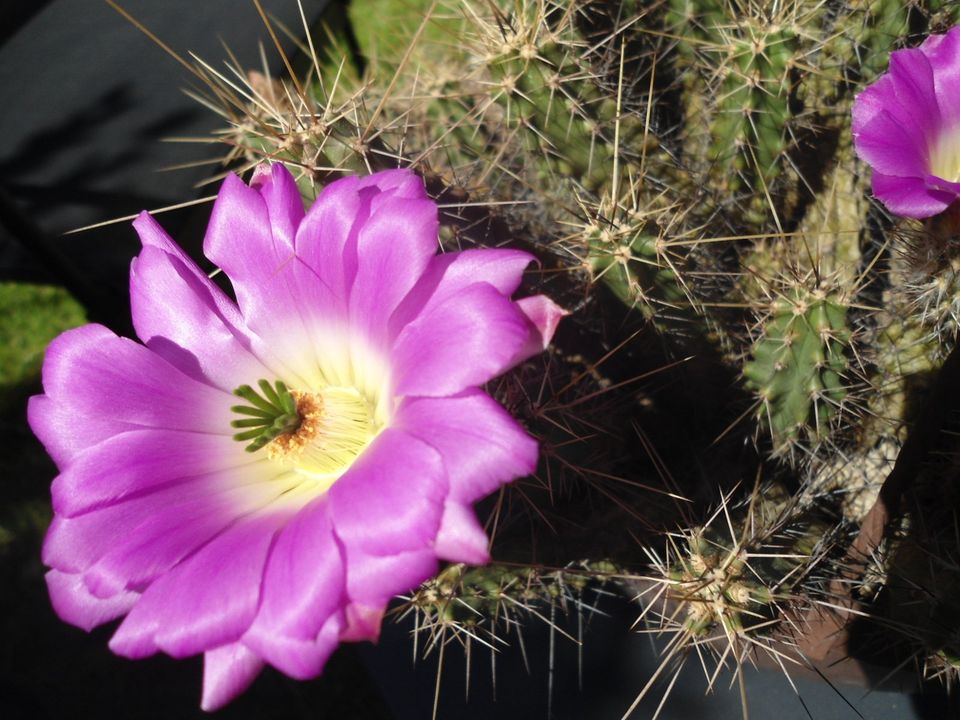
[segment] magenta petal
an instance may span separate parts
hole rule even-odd
[[[250,484],[254,477],[261,474],[258,467],[252,466],[242,471],[229,470],[219,475],[200,477],[189,482],[176,484],[74,517],[54,516],[43,545],[43,562],[51,567],[73,573],[83,573],[109,553],[121,553],[142,541],[141,529],[154,527],[165,518],[174,518],[192,508],[201,506],[231,519],[265,502],[263,498],[272,499],[284,489],[278,482]]]
[[[297,374],[303,384],[314,376],[317,362],[311,350],[311,328],[299,310],[304,303],[295,275],[297,260],[281,229],[274,234],[265,198],[256,190],[247,186],[237,177],[230,175],[225,180],[214,206],[204,243],[205,254],[225,272],[231,281],[246,325],[285,363],[290,372]]]
[[[248,688],[263,668],[264,663],[258,656],[239,643],[233,643],[204,652],[203,688],[201,706],[204,711],[211,712],[224,706]]]
[[[448,491],[448,482],[440,456],[432,447],[402,430],[388,428],[380,433],[348,470],[329,490],[330,510],[336,534],[347,548],[375,555],[385,555],[430,547],[440,524],[444,500]]]
[[[164,252],[192,274],[207,291],[203,294],[211,299],[217,311],[231,327],[241,328],[243,324],[242,317],[236,303],[223,292],[169,236],[153,217],[143,211],[133,223],[144,248],[152,248]]]
[[[528,320],[530,324],[528,337],[525,344],[514,359],[515,364],[542,352],[549,346],[560,320],[569,313],[556,304],[549,298],[543,295],[538,295],[519,299],[515,303]]]
[[[936,97],[939,105],[943,122],[947,127],[954,128],[960,125],[960,26],[952,28],[946,35],[930,35],[919,48],[927,57],[933,70]]]
[[[426,199],[419,200],[402,197],[380,198],[373,199],[373,212],[360,229],[357,242],[358,266],[350,296],[351,330],[362,333],[372,345],[382,344],[386,337],[388,320],[401,301],[416,283],[438,249],[438,221],[436,204]]]
[[[340,323],[344,323],[348,313],[347,303],[357,266],[356,246],[359,230],[369,215],[373,190],[360,194],[358,177],[345,177],[325,187],[307,213],[297,232],[295,243],[297,257],[301,262],[295,270],[300,287],[304,290],[305,310],[333,315]]]
[[[120,422],[109,416],[101,415],[81,415],[65,405],[57,402],[45,395],[31,397],[28,402],[27,413],[28,423],[34,433],[40,440],[59,468],[63,469],[80,452],[114,435],[133,429],[139,429],[139,426],[128,423]]]
[[[461,291],[442,304],[430,307],[404,328],[397,338],[391,356],[394,373],[395,394],[400,395],[444,396],[457,393],[468,387],[480,385],[511,367],[529,338],[529,323],[516,305],[504,297],[492,285],[477,283]]]
[[[393,596],[411,591],[437,573],[438,563],[436,554],[432,549],[407,552],[399,552],[389,556],[373,556],[347,548],[347,593],[351,601],[359,605],[362,610],[361,617],[347,615],[352,627],[359,625],[355,630],[363,629],[363,615],[383,610]]]
[[[274,512],[240,521],[182,563],[150,585],[119,627],[110,642],[111,649],[118,654],[132,658],[144,657],[162,650],[175,657],[185,657],[237,641],[249,627],[256,613],[261,593],[261,581],[268,552],[276,532],[288,516],[284,513]]]
[[[892,87],[898,101],[890,106],[889,111],[906,127],[923,139],[927,145],[935,139],[942,122],[935,92],[933,71],[928,59],[920,49],[905,49],[891,54],[889,69],[889,75],[893,80]]]
[[[72,573],[82,573],[108,553],[126,547],[129,542],[135,542],[137,537],[134,531],[158,513],[162,513],[178,499],[189,493],[191,483],[186,492],[183,486],[175,486],[73,517],[55,515],[44,539],[42,557],[44,563],[54,568]]]
[[[235,255],[235,264],[241,267],[251,266],[250,252],[258,254],[268,251],[272,254],[284,251],[275,247],[277,243],[283,248],[284,236],[274,237],[267,204],[263,196],[256,188],[250,187],[234,174],[229,174],[225,179],[214,204],[204,241],[204,254],[221,267]],[[257,290],[252,287],[243,289],[254,294]],[[287,251],[292,251],[292,246],[286,246]]]
[[[142,589],[233,523],[236,518],[262,509],[281,495],[288,485],[277,480],[249,484],[243,473],[227,472],[221,477],[201,478],[184,487],[177,487],[120,505],[137,505],[136,513],[142,520],[128,536],[115,537],[113,547],[103,554],[84,574],[84,580],[93,593],[99,596],[112,594],[124,588]],[[100,515],[104,510],[80,518]]]
[[[120,537],[126,537],[143,519],[139,514],[127,512],[126,504],[122,504],[70,519],[55,514],[45,537],[42,550],[42,559],[45,565],[73,574],[83,572],[111,549]]]
[[[251,340],[224,317],[211,293],[211,282],[200,278],[173,255],[151,247],[145,247],[131,265],[131,299],[133,320],[138,334],[153,350],[186,373],[198,379],[208,381],[229,392],[253,378],[268,377],[272,375],[251,352]]]
[[[537,443],[498,403],[478,389],[471,389],[455,397],[441,398],[408,398],[397,409],[395,425],[420,438],[438,450],[443,458],[450,484],[449,498],[457,502],[469,503],[485,496],[515,478],[531,474],[536,468],[538,456]]]
[[[446,502],[441,527],[436,540],[435,550],[438,557],[448,561],[483,565],[490,561],[488,549],[489,540],[483,528],[478,521],[474,512],[471,508],[457,502]]]
[[[927,175],[924,179],[926,185],[931,191],[944,193],[946,195],[951,195],[955,198],[960,196],[960,183],[949,181],[934,175]]]
[[[186,352],[177,346],[178,338],[184,336],[184,341],[211,333],[222,342],[227,342],[226,331],[234,336],[238,346],[245,350],[238,359],[228,355],[229,361],[222,363],[228,370],[235,369],[238,374],[246,372],[245,364],[249,351],[264,361],[269,360],[271,368],[278,364],[272,351],[265,347],[258,337],[249,331],[236,303],[224,293],[166,233],[151,216],[144,212],[133,223],[145,250],[150,250],[154,256],[158,250],[166,256],[173,271],[181,276],[180,288],[165,287],[162,281],[152,293],[148,283],[136,288],[131,281],[134,322],[139,336],[146,342],[152,340],[153,350],[192,376],[203,375],[201,368],[191,354],[209,354],[209,348],[201,342],[199,347],[194,343]],[[192,309],[197,321],[204,325],[203,332],[198,332],[183,320],[183,316],[189,314],[178,309],[181,303]],[[216,363],[207,360],[202,370],[217,371]],[[193,292],[197,297],[178,299],[187,292]],[[205,305],[215,317],[206,317]],[[231,375],[226,374],[220,381],[229,382]],[[218,377],[216,372],[206,377]],[[231,353],[237,349],[229,346]]]
[[[395,168],[359,177],[359,189],[374,188],[379,192],[378,197],[382,200],[389,198],[404,198],[412,200],[421,200],[427,198],[423,180],[411,170],[407,168]]]
[[[935,138],[941,123],[940,110],[935,92],[934,77],[929,61],[919,49],[897,51],[891,55],[890,70],[857,96],[854,103],[852,129],[855,138],[863,133],[868,132],[867,128],[880,114],[886,113],[892,122],[917,139],[917,147],[923,152]]]
[[[217,433],[229,433],[231,395],[188,377],[153,352],[135,342],[118,336],[100,325],[86,325],[63,333],[48,346],[43,369],[43,384],[46,395],[62,406],[65,412],[97,418],[109,417],[117,422],[151,427]]]
[[[244,642],[274,664],[274,643],[289,638],[307,641],[317,637],[326,621],[341,605],[344,592],[345,570],[339,545],[333,535],[327,498],[322,496],[300,511],[280,532],[271,551],[264,574],[262,599],[256,618],[244,637]]]
[[[204,474],[259,462],[243,452],[242,447],[228,436],[152,429],[144,429],[117,435],[82,453],[53,481],[52,490],[54,511],[69,517],[135,494],[186,481]]]
[[[853,134],[857,154],[873,167],[874,171],[895,176],[921,176],[926,175],[929,151],[921,134],[903,126],[889,111],[883,109],[871,118],[858,134]]]
[[[256,637],[244,636],[243,642],[251,647],[268,662],[279,670],[296,679],[305,680],[315,677],[321,673],[328,659],[340,642],[343,625],[341,618],[342,612],[328,617],[316,637],[308,640],[297,639],[287,635],[260,635]]]
[[[874,83],[856,95],[852,110],[852,121],[851,126],[853,137],[856,138],[873,118],[889,104],[895,101],[895,94],[891,86],[891,80],[887,75],[883,75]]]
[[[298,227],[305,215],[303,202],[295,180],[287,168],[281,163],[258,165],[249,186],[259,191],[266,205],[273,234],[282,245],[292,248]]]
[[[82,628],[88,631],[97,626],[121,616],[131,608],[140,596],[134,592],[124,592],[107,599],[98,598],[89,593],[80,576],[51,569],[45,576],[52,604],[59,617],[65,621]]]
[[[395,338],[398,333],[430,304],[441,304],[453,295],[475,283],[484,282],[494,286],[503,296],[510,297],[520,285],[524,269],[535,259],[526,252],[503,249],[473,249],[460,252],[448,253],[432,257],[423,274],[395,311],[389,322],[390,338]]]
[[[346,606],[344,612],[346,623],[341,631],[340,640],[349,642],[366,641],[376,642],[379,637],[382,619],[386,609],[386,605],[374,606],[369,606],[354,602]]]
[[[922,177],[893,177],[875,171],[872,176],[872,189],[877,198],[893,213],[909,217],[922,218],[933,216],[945,210],[957,197],[955,193],[938,190],[929,186]]]
[[[372,203],[378,192],[374,186],[363,190],[359,178],[349,177],[334,182],[325,188],[307,214],[298,231],[295,242],[297,257],[292,269],[300,301],[299,312],[306,326],[311,328],[310,336],[303,341],[312,345],[326,381],[344,384],[352,383],[354,376],[350,363],[349,296],[357,271],[357,246],[359,234],[370,214]]]

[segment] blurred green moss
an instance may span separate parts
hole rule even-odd
[[[0,282],[0,407],[6,409],[26,392],[25,385],[35,382],[39,376],[44,352],[50,341],[63,331],[86,322],[84,309],[62,287],[14,282]]]

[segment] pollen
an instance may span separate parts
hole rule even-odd
[[[366,395],[352,387],[327,386],[315,391],[290,390],[300,422],[296,428],[278,436],[265,446],[267,457],[323,487],[328,487],[345,472],[382,429],[381,424],[376,421],[372,403]]]
[[[265,448],[269,459],[274,460],[286,458],[295,458],[303,454],[304,450],[320,435],[324,404],[321,396],[316,393],[307,393],[292,389],[290,393],[296,402],[296,410],[300,420],[299,426],[295,431],[283,434],[271,441]]]

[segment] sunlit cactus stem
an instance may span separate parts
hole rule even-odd
[[[753,346],[750,360],[744,364],[743,371],[749,386],[757,391],[761,401],[759,416],[768,424],[776,446],[781,449],[796,441],[821,438],[829,433],[831,422],[837,414],[846,394],[844,375],[848,365],[846,354],[850,334],[846,318],[846,306],[838,296],[796,289],[774,303],[769,321],[763,326],[763,335]]]

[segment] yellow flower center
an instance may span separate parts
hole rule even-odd
[[[375,418],[370,402],[357,389],[346,387],[327,387],[317,392],[289,391],[295,400],[300,423],[294,431],[281,434],[264,446],[268,457],[304,477],[304,482],[319,492],[327,490],[365,449],[381,429]]]
[[[290,390],[284,382],[259,380],[259,392],[249,385],[241,385],[233,393],[249,403],[231,407],[238,417],[230,424],[239,431],[234,436],[235,440],[249,443],[245,449],[250,454],[263,450],[267,458],[277,464],[279,472],[271,477],[290,481],[290,488],[284,494],[287,500],[302,502],[327,491],[351,465],[387,423],[384,414],[366,394],[351,386],[325,385],[314,391]]]
[[[950,182],[960,182],[960,133],[955,130],[942,133],[931,153],[930,162],[930,173]]]

